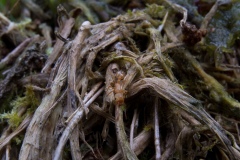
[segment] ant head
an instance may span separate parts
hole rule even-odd
[[[114,63],[113,63],[111,68],[113,73],[115,74],[119,71],[119,67],[118,64]]]
[[[123,80],[125,76],[125,73],[121,70],[119,70],[116,74],[116,78],[119,80]]]

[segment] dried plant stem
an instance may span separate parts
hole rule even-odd
[[[0,39],[4,35],[10,39],[8,40],[10,41],[6,42],[11,44],[11,43],[16,46],[23,42],[24,40],[28,38],[28,36],[23,32],[21,32],[19,28],[24,28],[25,25],[30,23],[31,21],[31,19],[24,19],[26,20],[19,22],[21,23],[16,23],[12,21],[11,21],[5,16],[1,13],[0,14]]]
[[[154,133],[155,141],[154,139],[155,145],[155,158],[156,160],[160,160],[161,158],[161,154],[160,141],[159,120],[159,116],[158,112],[159,112],[158,108],[159,106],[158,97],[155,98],[154,107]]]
[[[22,51],[26,48],[29,43],[31,42],[32,38],[28,38],[26,39],[17,47],[4,58],[0,61],[0,69],[4,68],[5,66],[15,60],[16,57],[20,55]]]
[[[135,65],[133,65],[128,69],[127,74],[124,79],[123,88],[124,89],[126,89],[127,88],[129,84],[131,84],[133,80],[136,76],[138,72],[140,72],[140,73],[143,77],[144,75],[142,72],[142,66],[140,69],[136,67],[138,66]],[[139,71],[137,70],[139,69]]]
[[[51,33],[52,30],[50,26],[49,26],[45,23],[42,24],[38,27],[40,28],[43,35],[46,41],[46,47],[49,48],[52,46],[52,42]]]
[[[213,97],[214,101],[219,102],[217,103],[227,104],[225,105],[229,107],[222,107],[221,109],[226,111],[229,115],[229,113],[239,119],[240,117],[240,103],[234,99],[227,93],[222,85],[214,78],[210,75],[205,72],[202,68],[198,61],[191,55],[189,51],[185,50],[187,51],[182,52],[184,53],[184,56],[193,67],[200,77],[204,80],[205,84],[209,87],[210,93],[210,94],[214,95]]]
[[[90,108],[94,113],[98,113],[97,114],[102,116],[108,120],[114,123],[115,123],[115,121],[114,117],[107,113],[101,108],[97,105],[96,104],[92,104],[91,106],[90,104]]]
[[[62,94],[55,102],[46,112],[46,113],[44,113],[45,115],[48,111],[49,112],[55,108],[53,107],[56,107],[61,100],[66,96],[67,90],[66,88],[65,92],[64,90]]]
[[[235,123],[236,128],[237,132],[237,138],[239,142],[240,140],[240,135],[239,137],[240,133],[239,128],[239,123]]]
[[[159,96],[172,103],[178,106],[193,116],[198,120],[204,124],[206,124],[218,137],[222,143],[226,148],[230,154],[229,155],[231,158],[236,159],[240,158],[240,156],[239,152],[235,152],[235,149],[232,147],[231,142],[224,131],[224,130],[208,113],[204,110],[199,102],[195,99],[182,90],[177,86],[173,83],[168,80],[164,79],[156,78],[145,78],[141,80],[132,85],[131,86],[129,95],[133,95],[141,89],[146,88],[151,88],[156,91],[159,95]],[[194,58],[194,63],[191,65],[195,65],[200,66],[200,65]],[[210,80],[213,80],[211,79],[207,79],[209,80],[205,83],[211,84]],[[205,72],[201,70],[201,72],[203,72],[206,74]]]
[[[21,2],[30,10],[37,16],[39,16],[39,18],[44,19],[48,19],[51,17],[45,13],[40,6],[39,6],[31,0],[22,0]]]
[[[84,97],[83,104],[87,103],[92,96],[94,96],[94,93],[99,89],[102,84],[102,82],[101,82],[97,83],[97,84],[93,86],[92,90]],[[69,123],[69,122],[72,118],[78,111],[77,109],[70,117],[69,115],[69,117],[65,122],[65,123]],[[79,107],[84,107],[85,105],[81,106]]]
[[[206,30],[208,25],[209,25],[210,22],[212,18],[215,14],[218,8],[220,1],[221,0],[217,0],[214,5],[213,5],[211,9],[204,18],[201,24],[200,30],[201,29],[202,29]]]
[[[170,79],[170,80],[175,81],[176,81],[176,80],[170,67],[168,65],[167,67],[166,61],[166,57],[162,54],[161,49],[161,45],[160,40],[161,42],[161,37],[160,33],[157,29],[151,28],[148,29],[148,30],[150,33],[154,43],[156,49],[157,55],[158,53],[158,58],[160,62],[163,67],[164,70]]]
[[[81,45],[87,36],[88,34],[88,29],[85,29],[84,26],[88,26],[91,24],[87,21],[86,20],[81,26],[78,33],[75,38],[72,42],[70,51],[70,55],[68,69],[68,114],[70,114],[74,111],[72,110],[77,107],[77,105],[75,97],[77,96],[81,107],[84,107],[84,103],[79,94],[79,93],[76,88],[76,75],[77,61],[76,57],[78,57],[77,54],[79,54],[82,47],[82,45]],[[71,151],[72,157],[75,160],[82,159],[81,156],[81,154],[79,142],[79,131],[78,127],[75,127],[72,131],[72,133],[69,140],[70,140]]]
[[[189,138],[187,137],[192,137],[194,133],[194,131],[188,126],[184,126],[181,130],[175,143],[176,151],[177,149],[179,153],[182,153],[183,152],[183,148],[181,144],[185,142],[182,140],[187,139]],[[181,154],[179,155],[180,157],[178,158],[183,159],[187,159],[188,157],[189,156],[185,154]],[[189,141],[188,143],[188,147],[192,145],[192,141]]]
[[[41,72],[44,73],[50,72],[51,66],[61,54],[61,51],[63,47],[64,43],[64,42],[59,39],[58,38],[53,48],[53,50],[49,57],[48,58],[46,63]],[[58,31],[63,38],[67,38],[69,35],[75,22],[74,18],[68,16],[66,17],[70,17],[69,18],[63,22],[58,22],[60,26],[61,30]],[[65,10],[60,5],[58,8],[58,12],[60,12],[65,15],[66,14],[67,14]]]
[[[240,151],[240,147],[238,145],[234,136],[228,131],[226,131],[226,133],[230,138],[232,142],[234,148],[238,151]]]
[[[6,146],[12,139],[13,138],[25,129],[27,128],[28,124],[29,124],[32,117],[32,115],[28,115],[30,116],[27,116],[17,128],[9,135],[3,139],[1,139],[0,144],[0,150],[1,152],[2,148]]]
[[[79,133],[78,124],[77,126],[73,131],[69,140],[70,140],[70,144],[71,150],[72,160],[82,160],[82,158],[79,142]]]
[[[182,13],[183,14],[183,18],[180,22],[180,26],[181,24],[182,23],[186,23],[187,19],[187,13],[188,13],[187,9],[177,4],[172,2],[169,0],[165,0],[173,9],[177,11]]]
[[[26,22],[15,23],[0,13],[0,47],[4,47],[0,58],[5,57],[0,62],[0,69],[4,73],[0,78],[0,101],[4,100],[0,110],[8,110],[12,108],[12,112],[0,115],[0,127],[1,134],[0,141],[0,157],[8,159],[32,160],[36,159],[47,160],[51,159],[55,160],[70,159],[76,160],[87,159],[133,160],[142,159],[168,160],[173,158],[186,159],[208,158],[209,153],[218,154],[225,159],[235,160],[240,159],[239,134],[240,113],[239,92],[240,82],[239,51],[238,40],[236,36],[239,17],[235,17],[239,2],[228,2],[217,0],[215,4],[209,3],[203,7],[198,4],[198,11],[187,1],[164,0],[160,5],[155,3],[147,5],[145,9],[134,10],[111,19],[107,22],[96,24],[93,10],[98,12],[103,17],[109,17],[118,13],[119,7],[113,7],[109,1],[83,1],[63,4],[73,9],[69,14],[60,4],[58,8],[58,26],[49,21],[41,21],[48,15],[42,12],[53,6],[39,6],[32,0],[21,0],[35,14],[39,11],[40,18],[35,19],[36,16],[31,16],[32,23],[26,27]],[[14,146],[11,140],[21,134],[26,134],[18,156],[20,145]],[[203,42],[211,20],[214,32],[209,32],[208,41]],[[55,38],[51,39],[51,31],[48,26],[60,28],[55,33]],[[145,2],[137,4],[140,0],[134,0],[138,2],[125,7],[144,7]],[[213,6],[204,18],[197,13]],[[51,54],[44,54],[45,45],[49,49],[53,49]],[[218,32],[225,33],[234,32],[227,37],[222,37]],[[79,28],[75,28],[83,21],[82,17],[88,18]],[[230,3],[223,10],[219,6],[225,3]],[[28,87],[24,94],[22,86],[31,86],[31,91]],[[233,24],[220,26],[229,20]],[[94,7],[92,11],[88,7],[87,3]],[[18,127],[14,128],[19,121],[23,121]],[[200,29],[193,25],[196,22]],[[98,5],[104,5],[97,10]],[[214,14],[227,16],[219,17]],[[31,110],[29,115],[27,107]],[[179,14],[184,16],[179,19]],[[14,100],[18,95],[22,96]]]
[[[161,156],[161,160],[166,160],[170,159],[170,158],[173,153],[175,149],[175,145],[176,137],[175,139],[176,135],[174,133],[170,133],[166,141],[167,142],[166,145],[166,149],[164,151]]]
[[[89,26],[90,24],[90,22],[86,21],[81,26],[78,33],[75,38],[72,42],[70,52],[69,64],[68,73],[68,81],[70,90],[75,91],[76,87],[75,86],[75,80],[77,64],[77,58],[81,48],[82,48],[82,45],[81,45],[87,36],[88,34],[88,30],[84,28],[86,27],[84,26]]]
[[[134,115],[132,121],[130,129],[130,145],[131,149],[133,149],[133,145],[134,133],[135,126],[138,116],[138,112],[136,108],[134,111]]]
[[[176,109],[174,106],[174,112],[176,112],[176,114],[180,114],[182,118],[188,122],[190,124],[194,126],[199,126],[202,124],[200,122],[196,120],[193,116],[189,115],[188,113],[183,110],[179,108]]]
[[[3,24],[9,25],[10,23],[14,23],[12,22],[2,13],[0,13],[0,20],[1,20]]]
[[[105,122],[103,126],[102,133],[101,131],[101,136],[104,142],[105,141],[106,141],[109,131],[109,125],[110,121],[109,120],[105,120]],[[115,118],[114,121],[115,123]]]
[[[221,0],[217,0],[214,5],[213,5],[211,9],[204,18],[201,24],[200,29],[203,30],[207,31],[208,26],[213,17],[217,11],[220,1]],[[201,43],[204,43],[205,39],[206,38],[202,38]]]
[[[69,109],[73,108],[77,108],[76,96],[77,96],[81,106],[83,106],[83,102],[80,96],[78,91],[76,89],[76,78],[77,60],[78,55],[80,52],[81,47],[82,49],[82,44],[88,34],[88,29],[85,29],[85,26],[89,26],[90,24],[90,22],[89,21],[85,21],[81,26],[78,33],[75,38],[72,42],[70,51],[69,52],[70,55],[68,67],[68,102],[67,100],[68,107]],[[87,88],[87,85],[86,86]]]
[[[59,160],[61,156],[63,149],[70,135],[78,123],[83,117],[85,112],[84,113],[84,108],[88,108],[99,95],[103,92],[104,88],[103,86],[102,88],[97,91],[89,100],[90,101],[86,102],[82,108],[77,109],[77,111],[73,117],[72,117],[64,131],[59,141],[59,143],[56,149],[53,160]]]
[[[103,83],[101,80],[100,82],[99,82],[95,85],[93,87],[89,93],[84,97],[84,102],[88,102],[86,101],[89,100],[100,87]]]
[[[163,29],[168,18],[168,11],[167,11],[164,17],[162,24],[158,27],[158,31],[161,32]]]
[[[45,113],[49,114],[52,112],[47,112],[52,105],[53,105],[62,87],[62,86],[66,80],[67,71],[67,67],[68,57],[64,57],[62,61],[57,74],[52,84],[50,93],[48,94],[43,98],[42,102],[35,112],[33,117],[27,129],[25,136],[20,153],[19,158],[19,159],[24,160],[30,159],[33,157],[39,157],[40,151],[40,144],[43,137],[42,133],[44,125],[47,120],[47,117]]]
[[[11,146],[12,145],[8,144],[6,150],[6,159],[4,160],[10,160],[11,158],[10,154]]]
[[[147,147],[150,142],[149,140],[152,136],[152,131],[150,130],[146,130],[142,131],[139,135],[134,138],[133,143],[133,148],[132,150],[136,153],[134,154],[138,155]],[[109,160],[118,160],[122,158],[121,151],[118,151],[115,155],[109,158]]]
[[[115,112],[115,118],[116,124],[115,122],[117,137],[119,144],[119,146],[121,150],[123,157],[123,159],[128,160],[136,160],[138,159],[136,155],[130,147],[130,145],[128,141],[127,136],[125,132],[123,118],[123,108],[122,110],[121,106],[116,105]]]

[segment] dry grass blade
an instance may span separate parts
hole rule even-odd
[[[133,149],[133,145],[134,133],[136,129],[136,125],[137,121],[139,115],[137,109],[134,110],[134,115],[132,121],[130,129],[130,145],[131,149]]]
[[[231,154],[229,156],[233,158],[233,159],[237,159],[240,158],[240,156],[239,152],[235,152],[235,149],[232,148],[232,145],[224,130],[207,112],[202,108],[200,103],[194,98],[181,89],[175,84],[166,79],[162,79],[153,77],[155,78],[145,78],[140,80],[132,85],[130,88],[129,96],[132,96],[136,94],[141,90],[145,88],[150,88],[156,92],[160,97],[166,100],[170,103],[172,103],[180,107],[198,120],[204,124],[206,124],[209,128],[211,130],[215,133]]]
[[[145,88],[150,88],[157,92],[161,97],[167,100],[167,101],[179,106],[184,105],[188,106],[190,105],[199,103],[197,100],[181,89],[174,83],[169,80],[165,79],[162,79],[155,77],[151,78],[144,78],[132,84],[129,89],[128,96],[130,97],[136,94],[141,90]]]
[[[19,158],[23,160],[31,158],[33,155],[34,152],[34,156],[40,154],[41,137],[42,139],[43,137],[43,132],[42,134],[43,129],[48,117],[47,115],[50,115],[51,112],[47,112],[49,109],[54,103],[61,89],[63,84],[66,80],[67,72],[68,61],[68,57],[65,56],[62,61],[57,74],[52,84],[50,93],[45,96],[42,101],[40,105],[35,112],[31,121],[27,129],[26,136],[29,138],[24,139],[24,140],[19,157]],[[43,114],[46,113],[48,114]]]
[[[138,135],[134,138],[133,142],[133,146],[132,150],[134,151],[136,155],[139,155],[148,145],[150,141],[148,140],[151,139],[152,135],[153,134],[151,130],[147,130],[149,131],[143,131]],[[113,156],[108,159],[110,160],[118,160],[122,158],[121,152],[120,151],[118,152]]]
[[[171,67],[167,66],[166,61],[166,57],[162,54],[161,49],[161,43],[160,45],[161,37],[160,33],[157,29],[151,28],[148,29],[154,42],[155,47],[158,57],[159,60],[162,65],[164,70],[168,76],[172,81],[176,81],[176,80],[171,69]]]
[[[212,94],[217,96],[213,96],[213,100],[217,102],[218,103],[222,103],[227,105],[229,107],[225,107],[223,108],[227,114],[231,114],[233,116],[237,118],[240,118],[240,103],[232,97],[225,91],[224,86],[223,86],[213,77],[205,72],[202,67],[196,59],[191,55],[189,51],[184,51],[183,54],[184,56],[189,62],[201,78],[205,81],[207,86],[208,86],[211,93]]]
[[[115,121],[114,117],[108,114],[104,111],[97,105],[96,104],[92,104],[92,106],[91,104],[89,108],[95,113],[102,116],[108,120],[114,123],[115,123]]]
[[[20,55],[23,50],[25,49],[32,39],[30,38],[29,38],[25,40],[17,47],[3,59],[0,61],[0,69],[4,68],[5,66],[6,68],[6,65],[15,60],[16,57]]]
[[[75,18],[69,17],[69,16],[64,8],[60,5],[58,8],[59,15],[59,19],[60,19],[58,22],[60,26],[60,30],[58,31],[61,36],[66,39],[69,35],[75,22],[74,19]],[[61,50],[63,49],[64,42],[59,39],[57,39],[57,40],[54,46],[53,45],[53,50],[48,59],[43,69],[42,68],[42,73],[46,73],[50,71],[50,68],[51,66],[61,54]],[[61,15],[62,16],[64,17],[65,16],[69,18],[67,19],[62,19]]]
[[[102,93],[104,88],[103,87],[97,91],[94,95],[94,96],[89,99],[82,108],[78,109],[78,110],[69,122],[63,133],[61,137],[58,145],[56,149],[55,154],[53,159],[55,160],[59,160],[62,154],[63,148],[70,135],[79,121],[83,118],[84,114],[84,108],[88,108],[91,103]]]
[[[158,108],[159,110],[158,106],[159,107],[158,97],[155,98],[154,107],[154,135],[155,139],[154,137],[155,143],[155,158],[156,160],[160,160],[161,158],[161,153],[160,142],[160,138],[159,123],[159,113]]]
[[[30,122],[32,117],[32,115],[29,115],[29,116],[25,118],[22,122],[14,131],[15,132],[13,132],[4,139],[1,141],[0,142],[0,150],[2,150],[2,148],[6,146],[11,140],[13,138],[25,129],[26,129]]]
[[[119,144],[120,149],[123,156],[123,159],[128,160],[136,160],[138,159],[136,155],[131,148],[129,143],[127,139],[127,136],[125,132],[123,118],[123,108],[122,110],[121,106],[116,106],[115,111],[115,118],[116,124],[115,122],[117,136]]]

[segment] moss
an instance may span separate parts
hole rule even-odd
[[[146,7],[145,12],[151,16],[151,17],[156,18],[163,18],[165,16],[166,12],[166,10],[164,6],[159,5],[155,4],[149,5],[147,3],[147,9]]]
[[[213,31],[209,32],[208,36],[207,37],[207,43],[210,44],[210,43],[216,45],[214,46],[232,47],[235,42],[235,40],[239,38],[240,34],[239,23],[240,25],[240,12],[239,8],[240,6],[240,2],[236,2],[231,5],[225,5],[221,6],[213,18],[210,24],[210,28],[213,28]]]
[[[0,117],[3,121],[3,119],[7,119],[8,122],[10,126],[14,128],[18,127],[20,123],[21,123],[24,118],[26,114],[23,114],[18,111],[24,107],[28,108],[28,112],[27,113],[31,113],[34,112],[37,107],[40,103],[39,99],[36,96],[33,90],[32,86],[28,86],[27,88],[26,86],[25,96],[21,97],[19,97],[10,104],[10,105],[12,108],[11,112],[0,114]]]
[[[145,126],[144,125],[144,130],[147,131],[151,130],[152,128],[153,130],[153,126],[150,124]]]
[[[12,110],[12,112],[10,113],[4,113],[0,115],[0,118],[3,119],[7,119],[10,126],[15,128],[16,126],[17,128],[22,121],[22,117],[19,116],[16,110]]]
[[[22,143],[24,136],[20,135],[18,136],[13,138],[13,141],[17,144],[15,145],[20,145]]]
[[[38,98],[36,96],[32,87],[33,86],[28,86],[26,87],[25,96],[17,98],[16,100],[11,103],[11,104],[13,107],[24,106],[29,106],[29,108],[33,108],[35,110],[37,106],[38,106],[40,102]]]

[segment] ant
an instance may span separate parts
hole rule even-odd
[[[120,70],[118,71],[117,72],[115,76],[116,80],[116,81],[114,85],[113,89],[115,100],[116,105],[120,106],[124,104],[125,95],[127,91],[123,88],[123,80],[125,76],[124,72]]]
[[[124,88],[124,81],[125,73],[121,70],[119,69],[119,65],[115,63],[111,65],[110,73],[109,71],[107,75],[111,77],[111,81],[109,86],[107,87],[108,89],[106,90],[108,98],[109,98],[109,102],[110,102],[114,101],[115,105],[120,106],[124,104],[125,95],[127,91]]]

